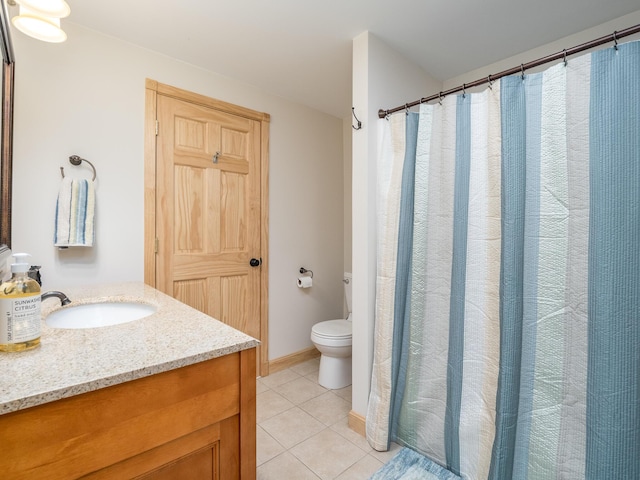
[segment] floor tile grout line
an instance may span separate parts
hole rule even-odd
[[[258,424],[267,435],[268,435],[284,449],[287,450],[291,449],[303,442],[314,436],[319,434],[324,431],[328,429],[337,434],[343,439],[368,455],[371,453],[370,449],[366,449],[355,443],[348,438],[337,430],[333,428],[336,424],[347,419],[343,417],[330,425],[326,425],[319,420],[309,414],[313,418],[317,421],[322,425],[322,429],[306,438],[300,440],[295,444],[289,447],[285,446],[279,441],[261,424],[262,422]],[[287,411],[291,410],[296,407],[293,407]],[[280,413],[287,413],[285,411]],[[272,420],[276,415],[274,417],[270,417]]]
[[[347,390],[338,395],[337,390],[327,389],[307,399],[298,401],[283,393],[281,388],[288,383],[304,378],[315,384],[319,385],[315,378],[317,371],[303,374],[293,371],[297,375],[284,382],[269,386],[262,382],[260,394],[271,391],[292,404],[292,406],[257,423],[263,431],[282,451],[270,459],[263,462],[260,466],[261,467],[288,453],[316,478],[323,479],[320,473],[315,471],[300,458],[295,455],[292,450],[303,443],[310,440],[328,430],[339,437],[343,441],[352,446],[361,454],[358,459],[354,461],[332,477],[334,479],[339,477],[360,462],[368,458],[370,461],[381,462],[381,459],[373,455],[371,449],[367,449],[362,443],[355,443],[347,435],[341,424],[343,421],[348,429],[348,415],[341,416],[327,424],[327,417],[323,420],[301,406],[302,405],[330,392],[339,399],[350,404],[350,396]],[[275,417],[290,412],[294,408],[298,408],[322,426],[320,430],[304,439],[298,440],[295,444],[288,448],[281,443],[266,430],[262,424]],[[283,378],[292,372],[282,374]]]
[[[309,465],[307,465],[303,459],[299,457],[292,451],[295,447],[291,447],[288,451],[301,463],[316,475],[321,478],[319,474]],[[344,473],[344,472],[350,468],[356,463],[365,457],[363,456],[349,465],[341,471],[336,475],[334,476],[332,480],[338,477]],[[299,445],[313,437],[310,437],[296,444]],[[314,436],[318,435],[330,427],[326,427],[326,428],[314,435]]]
[[[363,455],[344,468],[342,471],[337,474],[334,478],[338,477],[348,470],[360,461],[369,456],[375,459],[370,453],[352,442],[347,438],[332,428],[333,425],[329,426],[323,425],[323,428],[319,431],[310,436],[300,440],[295,444],[289,447],[287,447],[280,442],[267,431],[263,428],[264,433],[267,435],[283,449],[283,451],[261,464],[261,466],[273,460],[283,454],[287,452],[294,456],[296,459],[312,472],[317,475],[311,466],[306,464],[303,459],[298,457],[292,450],[297,446],[327,430],[330,430],[340,436],[344,440],[359,450]]]
[[[277,459],[277,458],[287,454],[291,455],[293,457],[302,465],[315,477],[319,480],[323,479],[312,469],[301,460],[295,456],[292,452],[289,451],[289,449],[285,449],[285,450],[263,464],[263,465]]]

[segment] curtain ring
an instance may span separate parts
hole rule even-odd
[[[563,59],[565,68],[568,64],[567,59],[567,54],[566,49],[563,49],[563,54],[564,52]]]
[[[614,47],[617,52],[618,49],[618,44],[617,35],[617,31],[614,31],[613,33]]]
[[[491,78],[491,74],[489,74],[487,78],[488,83],[489,87],[489,89],[493,90],[492,89],[492,86],[493,82]]]
[[[442,95],[442,91],[440,91],[438,95],[439,99],[439,104],[442,105],[443,97]]]
[[[409,108],[408,104],[405,104],[405,113],[407,117],[409,114]]]
[[[524,70],[524,64],[521,64],[521,77],[524,82],[525,77]]]
[[[463,83],[463,98],[466,98],[466,85],[467,84]]]

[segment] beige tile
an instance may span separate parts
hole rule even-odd
[[[257,468],[257,480],[308,480],[317,480],[320,478],[315,474],[299,460],[288,452],[285,452]]]
[[[398,444],[391,442],[389,451],[384,452],[380,452],[372,449],[370,454],[379,460],[383,463],[387,463],[389,461],[399,452],[402,447]]]
[[[285,451],[285,448],[272,437],[262,428],[259,425],[256,430],[257,462],[257,466],[259,466],[275,457]]]
[[[284,479],[317,480],[358,480],[368,478],[399,451],[400,446],[393,444],[391,452],[377,452],[371,448],[365,438],[349,428],[347,415],[351,407],[352,386],[337,390],[328,390],[318,384],[319,356],[266,377],[257,378],[257,476],[258,480]]]
[[[301,376],[290,369],[285,369],[265,377],[261,377],[261,382],[266,386],[270,388],[274,388],[275,386],[283,384],[293,380]]]
[[[293,404],[277,393],[271,390],[269,390],[256,396],[257,402],[256,415],[258,424],[265,420],[283,412],[293,407]]]
[[[319,385],[318,381],[319,375],[319,373],[320,372],[316,371],[306,375],[305,374],[305,378]]]
[[[350,428],[349,429],[348,422],[348,417],[340,418],[336,423],[332,424],[330,428],[360,448],[364,451],[368,453],[374,451],[370,446],[365,437],[364,437]]]
[[[318,433],[327,427],[304,411],[297,407],[294,407],[261,423],[261,427],[276,440],[285,447],[289,448]]]
[[[305,411],[326,425],[330,426],[343,417],[346,417],[350,409],[351,404],[331,391],[327,392],[299,405]]]
[[[274,387],[272,388],[275,391],[296,405],[297,405],[316,397],[326,392],[327,389],[303,377],[299,377],[294,380]]]
[[[317,357],[298,364],[290,367],[291,370],[297,373],[302,376],[306,376],[312,374],[317,374],[319,370],[320,357]]]
[[[352,387],[350,384],[349,386],[336,390],[332,390],[335,394],[346,400],[350,403],[352,402]]]
[[[262,381],[262,378],[258,378],[257,380],[256,387],[256,393],[259,394],[269,390],[269,386],[268,388]]]
[[[367,454],[337,433],[330,429],[326,429],[290,449],[289,452],[294,455],[323,480],[329,480],[333,479],[349,468],[361,459]]]
[[[336,480],[362,480],[370,478],[375,472],[381,468],[384,464],[369,454],[350,467],[336,478]]]

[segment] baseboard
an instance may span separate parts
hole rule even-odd
[[[306,349],[269,361],[269,374],[278,372],[297,364],[320,356],[320,352],[313,346]]]
[[[366,437],[366,419],[361,415],[351,410],[348,415],[348,424],[349,428],[364,437]]]

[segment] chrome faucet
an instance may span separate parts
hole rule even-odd
[[[59,299],[61,303],[62,306],[67,305],[72,302],[71,301],[64,293],[57,291],[50,291],[43,293],[41,296],[41,300],[43,301],[49,298],[50,298],[54,297]]]

